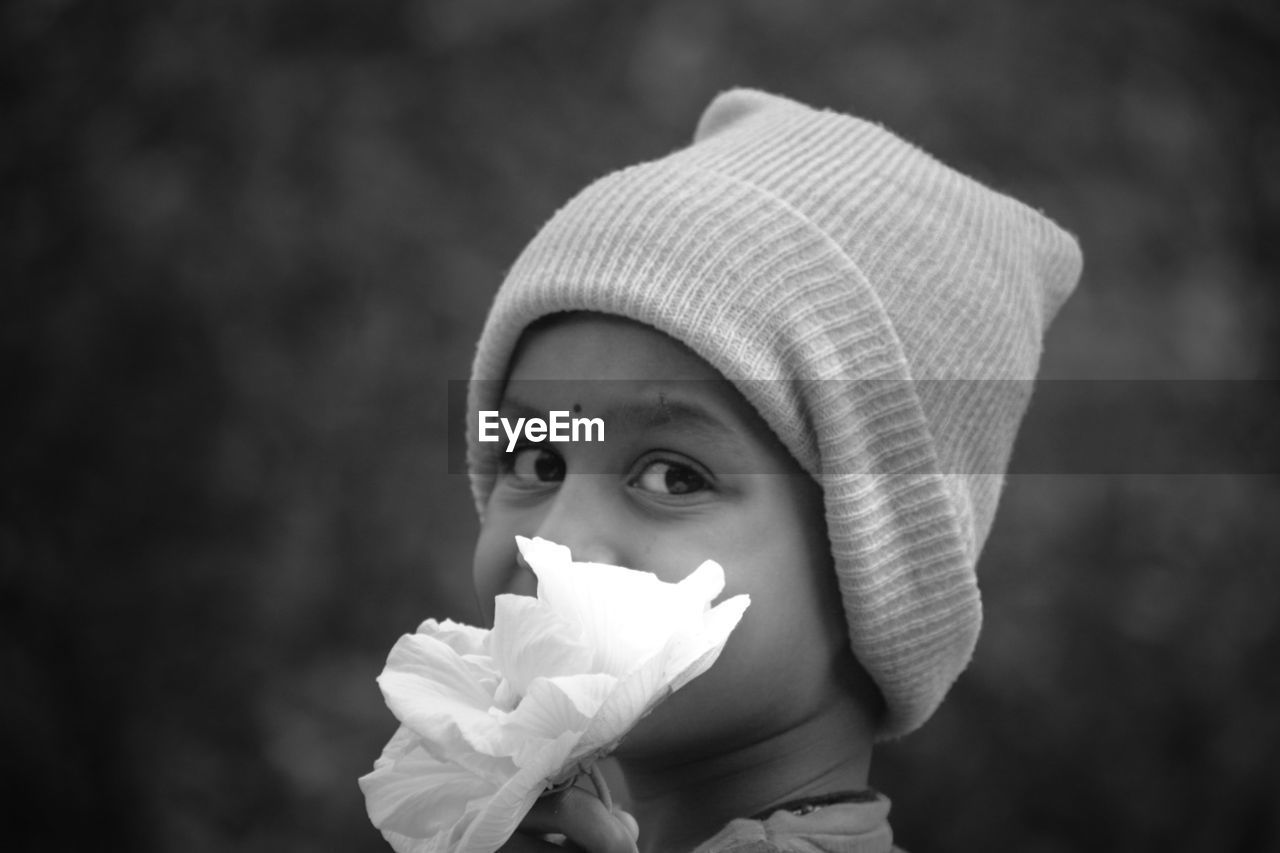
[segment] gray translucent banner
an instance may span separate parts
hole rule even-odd
[[[912,389],[920,400],[935,400],[958,394],[1002,405],[1030,394],[1030,402],[1006,474],[1207,474],[1274,475],[1280,473],[1280,380],[1043,380],[1033,383],[1010,380],[916,380]],[[535,400],[535,405],[508,411],[510,427],[519,415],[546,419],[558,409],[562,435],[568,435],[569,419],[603,414],[599,400],[650,400],[660,410],[662,403],[654,382],[576,382],[525,382],[519,396]],[[448,384],[448,471],[455,474],[466,474],[466,423],[478,424],[479,413],[467,410],[467,381],[451,380]],[[718,383],[681,381],[660,383],[667,393],[661,399],[719,397],[741,385],[722,380]],[[819,394],[852,394],[858,399],[876,395],[875,381],[861,381],[857,388],[824,386]],[[489,432],[501,438],[489,446],[504,453],[509,443],[503,429],[489,417]],[[761,393],[769,383],[756,380],[751,384]],[[604,442],[609,441],[609,417],[605,417]],[[505,389],[497,384],[492,389],[498,399]],[[555,451],[557,445],[547,437],[544,446]],[[947,473],[1001,473],[997,471],[960,471]],[[611,473],[577,469],[581,473]],[[970,387],[945,387],[957,383]]]

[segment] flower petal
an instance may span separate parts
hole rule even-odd
[[[543,602],[533,597],[504,594],[496,597],[494,626],[490,638],[490,647],[496,667],[517,694],[524,695],[533,679],[590,672],[593,655],[592,650],[582,642],[582,628],[566,620]]]
[[[488,712],[497,683],[493,668],[463,657],[443,642],[422,634],[403,636],[392,649],[386,668],[377,680],[388,706],[401,722],[410,728],[439,755],[467,749],[480,749],[494,738],[493,722]]]
[[[427,619],[418,627],[417,633],[429,635],[444,643],[461,655],[488,655],[487,644],[488,630],[450,620],[439,621],[435,619]]]
[[[501,784],[492,784],[467,775],[448,763],[439,762],[415,745],[417,740],[411,731],[402,727],[387,745],[373,772],[359,779],[371,819],[395,850],[407,853],[488,853],[504,845],[545,787],[545,781],[567,762],[576,737],[569,733],[549,741],[527,768],[510,768]]]
[[[712,560],[706,560],[691,573],[674,586],[691,602],[696,602],[705,607],[724,591],[725,581],[723,568],[716,562]]]
[[[359,783],[365,797],[370,820],[381,829],[397,832],[408,837],[424,838],[448,829],[463,815],[472,800],[493,795],[500,786],[466,772],[456,764],[439,761],[422,748],[419,740],[412,731],[402,726],[385,747],[372,772],[360,778]]]
[[[538,598],[566,619],[584,627],[583,641],[595,650],[593,668],[621,676],[660,650],[674,631],[689,630],[723,588],[723,571],[715,562],[707,561],[680,584],[664,583],[653,574],[602,564],[569,562],[567,549],[544,540],[517,538],[518,547],[539,579]]]
[[[521,821],[545,789],[546,781],[568,762],[576,735],[566,733],[548,744],[535,761],[522,768],[491,798],[479,804],[472,823],[462,835],[457,846],[448,848],[455,853],[489,853],[500,848],[511,836]]]
[[[513,757],[518,766],[525,767],[539,761],[548,744],[566,733],[574,735],[574,741],[585,731],[618,684],[618,679],[608,674],[583,674],[554,678],[539,678],[532,683],[528,693],[514,711],[504,715],[501,726],[505,739],[502,752]]]

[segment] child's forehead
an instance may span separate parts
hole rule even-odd
[[[573,379],[569,380],[516,380],[507,384],[501,400],[502,414],[523,417],[545,416],[549,410],[560,410],[574,414],[607,417],[610,425],[632,429],[683,427],[710,434],[715,432],[730,433],[742,427],[744,418],[734,399],[734,392],[726,381],[670,381]]]
[[[772,432],[734,384],[688,347],[656,329],[624,318],[600,314],[582,313],[562,316],[532,326],[519,342],[503,392],[501,408],[515,415],[535,415],[558,409],[591,416],[605,416],[609,425],[638,430],[660,428],[683,429],[706,436],[739,434],[772,444]]]
[[[588,312],[576,312],[548,316],[530,326],[520,338],[511,360],[507,379],[512,382],[524,380],[665,381],[725,381],[719,371],[679,341],[654,328],[624,317]]]
[[[735,412],[738,393],[713,367],[675,339],[650,327],[625,318],[586,312],[554,316],[529,327],[517,346],[503,394],[502,407],[538,409],[554,405],[575,411],[608,409],[611,414],[633,423],[681,420],[709,425]]]

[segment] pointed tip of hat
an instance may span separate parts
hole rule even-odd
[[[699,141],[718,133],[752,115],[771,108],[779,108],[809,110],[809,107],[784,97],[755,89],[739,87],[727,90],[718,95],[703,112],[695,132],[694,140]]]

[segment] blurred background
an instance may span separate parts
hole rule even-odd
[[[120,1],[12,0],[0,8],[0,326],[4,403],[0,487],[0,713],[6,850],[287,851],[388,849],[368,822],[357,785],[395,726],[373,682],[393,641],[428,615],[475,619],[468,576],[475,525],[465,478],[446,473],[446,380],[465,378],[475,337],[504,268],[554,209],[593,177],[685,144],[703,105],[722,88],[748,84],[878,120],[958,167],[1041,208],[1078,235],[1087,253],[1084,280],[1047,340],[1046,376],[1091,379],[1275,379],[1280,326],[1280,13],[1264,0],[890,2],[886,0],[314,0]],[[981,567],[988,618],[975,663],[929,726],[878,753],[873,782],[892,797],[897,841],[910,850],[1280,850],[1280,486],[1274,473],[1013,475]],[[1039,446],[1072,441],[1068,426],[1041,419]]]

